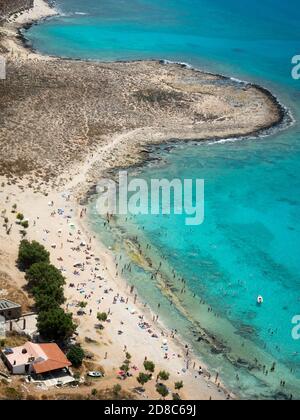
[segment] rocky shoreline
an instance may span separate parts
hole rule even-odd
[[[90,154],[100,153],[101,169],[111,169],[139,164],[144,160],[144,150],[152,145],[196,139],[197,141],[212,140],[259,135],[264,131],[282,124],[285,114],[275,98],[252,86],[218,86],[215,82],[222,79],[192,70],[183,69],[177,65],[164,66],[157,62],[115,63],[98,63],[64,60],[39,61],[13,60],[8,59],[8,79],[0,87],[0,93],[9,100],[1,104],[1,118],[0,139],[3,148],[2,161],[2,172],[20,175],[27,175],[40,166],[44,179],[52,179],[68,165],[85,158]],[[12,167],[10,172],[8,163],[11,159],[11,149],[15,154],[15,161],[22,156],[25,161],[23,170],[18,172]],[[36,120],[29,102],[33,102],[38,110],[39,118]],[[112,154],[104,156],[107,147],[117,149],[113,159]],[[31,121],[31,127],[26,137],[22,127],[27,126],[26,121]],[[13,123],[10,119],[10,108],[16,104]],[[31,147],[33,143],[42,152],[37,154]],[[41,121],[42,121],[44,139],[40,139]],[[73,115],[64,113],[67,108],[73,109]],[[20,150],[14,146],[21,144],[21,138],[24,147]],[[59,126],[55,125],[57,120],[63,123]],[[29,137],[31,144],[26,144]],[[39,159],[43,156],[43,162]]]
[[[0,106],[0,143],[3,149],[0,174],[16,178],[26,176],[31,185],[37,178],[45,187],[62,184],[76,163],[91,162],[87,172],[88,186],[85,192],[107,171],[143,164],[149,157],[148,151],[157,145],[168,144],[174,145],[183,141],[216,141],[222,139],[267,135],[275,129],[281,129],[292,123],[292,117],[275,96],[263,87],[200,71],[182,63],[172,63],[164,61],[147,61],[103,63],[99,62],[63,59],[41,56],[31,49],[26,40],[24,30],[34,23],[36,19],[27,17],[18,23],[10,22],[3,25],[1,43],[6,49],[11,48],[5,55],[7,59],[8,79],[0,85],[0,94],[7,99]],[[14,119],[11,119],[11,108],[14,108]],[[32,106],[39,111],[32,113]],[[57,13],[51,8],[51,14]]]
[[[289,113],[269,91],[259,86],[233,80],[224,76],[202,72],[180,63],[167,63],[163,61],[146,61],[103,63],[41,56],[24,44],[23,23],[5,23],[5,30],[0,41],[6,49],[8,77],[5,82],[0,81],[0,96],[5,99],[0,103],[0,143],[2,152],[0,158],[0,178],[8,180],[8,186],[15,192],[14,185],[27,195],[23,205],[28,207],[26,213],[33,220],[33,200],[37,197],[41,201],[39,214],[46,214],[49,197],[58,203],[65,188],[72,192],[74,201],[94,193],[96,182],[104,175],[122,169],[143,164],[150,159],[154,149],[164,144],[171,148],[182,142],[217,141],[221,139],[258,137],[285,127],[293,122]],[[210,345],[215,353],[226,353],[226,347],[200,328],[194,330],[199,339]],[[24,25],[31,25],[34,20],[30,20]],[[87,201],[79,201],[83,206]]]

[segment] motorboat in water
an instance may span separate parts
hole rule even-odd
[[[264,301],[264,300],[262,296],[258,296],[257,299],[257,303],[260,305],[262,305]]]

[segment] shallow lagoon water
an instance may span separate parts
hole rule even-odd
[[[297,122],[294,127],[269,137],[214,144],[210,143],[179,145],[175,148],[159,148],[152,152],[162,160],[158,163],[150,163],[131,173],[147,180],[151,178],[200,178],[205,180],[206,207],[204,224],[199,227],[186,228],[183,218],[172,216],[137,216],[126,221],[119,219],[107,232],[91,207],[91,223],[104,242],[135,263],[133,273],[127,273],[128,281],[136,285],[140,295],[156,312],[159,301],[161,319],[171,328],[177,328],[184,339],[192,344],[195,352],[199,353],[212,368],[221,373],[225,383],[244,397],[271,397],[280,392],[300,397],[300,342],[292,339],[292,317],[300,312],[299,250],[300,246],[300,168],[299,126]],[[70,57],[106,60],[120,60],[154,58],[188,62],[198,67],[259,83],[271,89],[299,120],[300,82],[291,78],[291,57],[300,53],[300,10],[296,1],[283,2],[276,0],[253,1],[246,5],[239,1],[167,0],[163,2],[142,0],[129,2],[88,0],[84,3],[74,0],[58,0],[58,6],[64,15],[32,27],[26,34],[33,46],[44,53]],[[151,281],[151,270],[145,261],[136,257],[136,248],[128,240],[136,235],[145,255],[157,264],[164,255],[162,277]],[[212,354],[209,346],[199,340],[200,325],[222,341],[226,349],[225,355]],[[254,363],[255,356],[270,368],[273,362],[277,363],[275,372],[266,376],[256,369],[249,371],[242,362]],[[173,270],[187,281],[187,292],[182,296],[181,286],[173,276]],[[264,295],[264,304],[261,308],[255,304],[258,294]],[[279,385],[281,379],[287,379],[287,389],[282,389]],[[208,313],[206,304],[214,309],[212,315]],[[151,249],[145,249],[145,243],[151,244]]]

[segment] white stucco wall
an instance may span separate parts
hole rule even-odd
[[[25,365],[19,365],[17,366],[13,366],[13,374],[20,375],[27,373],[25,371]]]

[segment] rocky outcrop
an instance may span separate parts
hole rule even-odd
[[[10,15],[13,14],[18,13],[31,8],[33,7],[34,0],[0,0],[0,20],[4,19]]]

